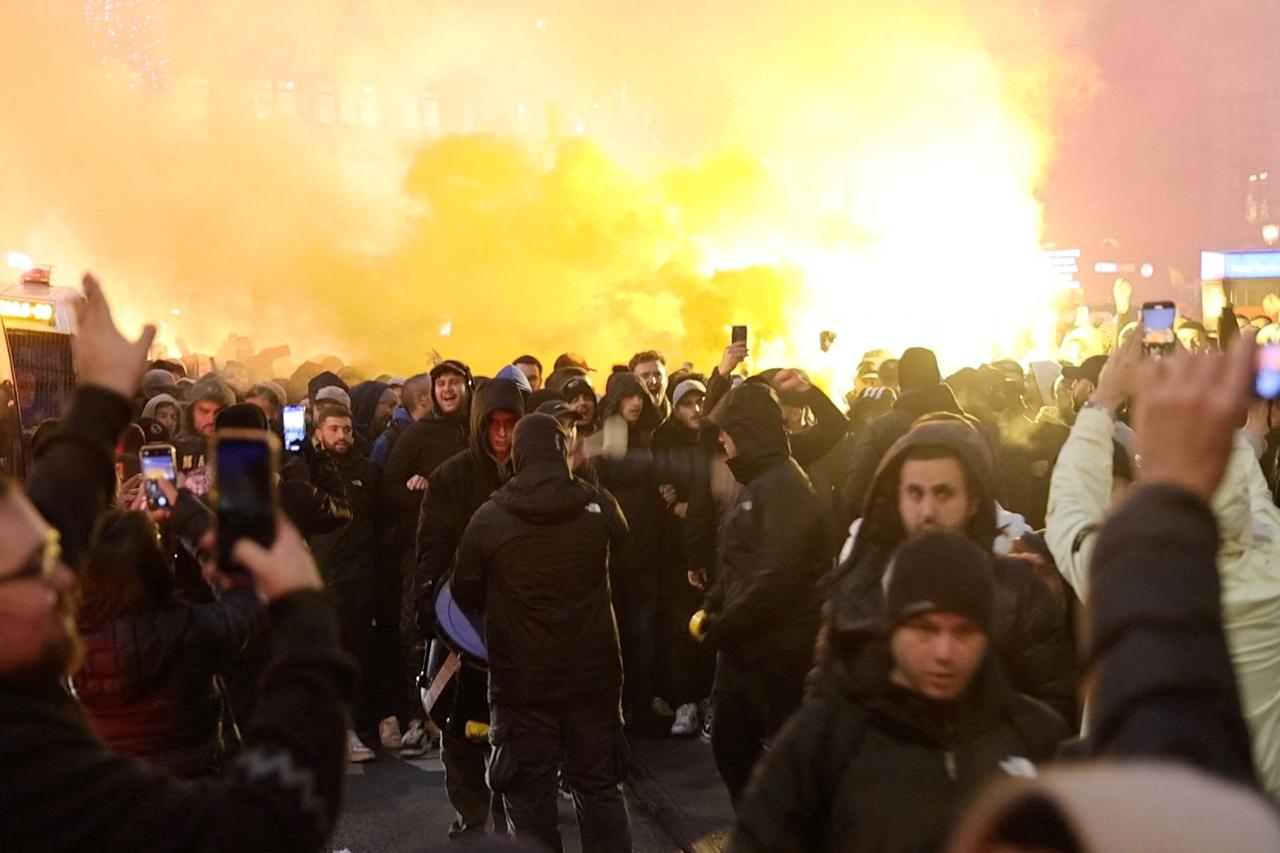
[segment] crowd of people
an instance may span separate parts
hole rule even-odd
[[[736,812],[731,850],[935,850],[1108,850],[1279,849],[1280,828],[1271,799],[1280,794],[1280,429],[1273,402],[1250,400],[1254,342],[1192,328],[1175,356],[1149,357],[1122,285],[1109,321],[1066,336],[1078,359],[1029,365],[1000,361],[944,375],[931,348],[867,352],[843,411],[798,367],[751,370],[747,343],[734,341],[708,373],[646,349],[605,371],[566,351],[550,364],[525,354],[481,377],[460,359],[440,358],[415,375],[363,378],[351,367],[313,362],[275,378],[269,357],[187,377],[183,363],[146,359],[153,329],[131,342],[117,331],[101,288],[87,275],[75,346],[78,387],[63,417],[34,430],[27,481],[0,481],[0,831],[12,849],[318,849],[338,816],[344,763],[439,751],[455,820],[440,835],[463,841],[508,834],[532,849],[562,850],[556,798],[573,799],[584,851],[630,850],[630,819],[622,787],[635,739],[704,737]],[[287,406],[305,410],[306,437],[280,459],[276,543],[238,542],[235,571],[217,560],[211,440],[226,429],[283,435]],[[172,444],[180,475],[149,502],[139,455],[141,444]],[[482,642],[474,648],[442,614],[456,614]]]

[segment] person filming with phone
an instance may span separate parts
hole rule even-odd
[[[267,605],[272,651],[252,718],[242,721],[246,750],[218,779],[181,782],[111,751],[91,730],[82,710],[63,684],[80,663],[84,643],[75,625],[72,589],[90,551],[91,532],[113,497],[112,445],[130,415],[128,402],[138,387],[155,329],[149,325],[136,341],[120,334],[97,280],[86,275],[74,346],[78,383],[62,428],[41,447],[24,492],[13,480],[0,479],[0,731],[0,834],[7,848],[18,850],[84,849],[125,850],[155,849],[158,844],[172,850],[317,849],[324,845],[338,814],[343,774],[344,700],[353,679],[352,665],[339,649],[333,616],[322,593],[320,576],[297,530],[281,516],[275,499],[264,502],[272,521],[270,538],[265,544],[240,538],[228,548],[233,563],[219,561],[217,575],[254,588]]]

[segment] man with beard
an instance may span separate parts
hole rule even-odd
[[[374,705],[370,677],[375,672],[373,616],[378,547],[377,522],[380,516],[380,469],[355,450],[355,434],[351,412],[337,403],[317,404],[313,432],[313,445],[333,460],[342,478],[351,512],[351,520],[331,532],[310,536],[308,541],[338,614],[343,646],[359,663],[364,674],[363,688],[353,705],[354,730],[348,732],[348,760],[356,763],[376,757],[356,733],[368,736],[384,716]]]
[[[563,387],[562,396],[577,415],[577,432],[583,436],[593,434],[599,427],[598,412],[598,398],[588,379],[584,377],[573,377]]]
[[[430,483],[422,503],[416,538],[416,582],[420,633],[427,638],[431,633],[434,588],[453,570],[458,545],[473,514],[513,473],[511,454],[514,428],[524,411],[524,398],[514,380],[494,379],[481,386],[471,409],[471,435],[468,449],[455,454],[430,473]],[[432,719],[442,730],[441,758],[445,767],[448,796],[458,816],[448,832],[452,838],[484,833],[489,819],[492,799],[485,778],[487,746],[467,739],[467,723],[488,721],[487,676],[473,667],[462,666],[431,710]],[[426,677],[434,679],[446,661],[447,651],[438,640],[432,643]],[[500,834],[506,831],[499,800],[492,800],[495,828]]]
[[[196,786],[173,780],[110,752],[92,733],[80,708],[61,683],[75,664],[78,644],[70,600],[72,570],[84,556],[96,516],[109,506],[114,490],[112,442],[129,417],[129,401],[141,377],[154,327],[132,343],[119,334],[97,281],[86,275],[75,342],[79,386],[62,430],[48,441],[35,464],[25,498],[13,481],[0,481],[0,731],[0,834],[13,849],[148,849],[161,839],[175,850],[315,849],[323,846],[338,813],[342,775],[342,697],[352,674],[338,650],[317,571],[295,529],[282,519],[278,539],[270,551],[245,541],[234,552],[270,605],[274,676],[263,683],[257,712],[246,724],[247,749],[225,778]]]
[[[836,570],[821,642],[830,650],[817,656],[819,678],[840,677],[834,670],[855,657],[853,646],[863,641],[865,621],[883,617],[884,593],[891,576],[891,555],[908,537],[928,531],[962,533],[990,552],[997,534],[992,455],[977,430],[965,419],[936,414],[918,424],[894,444],[881,463],[870,486],[864,517],[848,556]],[[992,650],[1015,689],[1053,707],[1069,720],[1075,719],[1076,685],[1075,657],[1066,629],[1064,606],[1024,562],[1003,557],[994,563],[995,596],[990,633]]]

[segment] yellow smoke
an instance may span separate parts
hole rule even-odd
[[[758,363],[796,359],[843,388],[864,349],[929,344],[953,367],[1043,347],[1052,288],[1039,263],[1041,212],[1034,192],[1050,159],[1054,119],[1087,97],[1093,83],[1085,68],[1059,48],[1068,24],[1043,20],[1022,2],[659,2],[628,7],[610,3],[385,3],[350,12],[350,4],[183,4],[136,0],[130,13],[147,18],[130,39],[106,40],[89,15],[32,4],[0,12],[6,32],[26,34],[0,57],[0,146],[8,187],[0,201],[0,248],[26,251],[67,283],[84,267],[100,271],[129,323],[161,319],[166,342],[212,353],[234,331],[262,346],[288,341],[295,360],[330,351],[390,373],[423,370],[432,352],[467,359],[486,374],[527,350],[549,361],[564,349],[580,352],[601,368],[651,346],[709,370],[735,322],[749,324]],[[823,329],[838,333],[831,353],[818,351]]]

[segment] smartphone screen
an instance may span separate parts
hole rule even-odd
[[[744,325],[733,325],[731,332],[731,344],[747,343],[748,327]]]
[[[171,509],[170,502],[157,483],[161,479],[166,479],[176,486],[177,473],[176,450],[172,444],[146,444],[140,449],[141,471],[143,478],[144,491],[149,510]]]
[[[286,452],[293,454],[301,452],[306,438],[306,423],[305,406],[286,406],[283,411],[284,444]]]
[[[1146,353],[1158,355],[1168,355],[1174,351],[1177,339],[1174,328],[1177,314],[1176,307],[1173,302],[1150,302],[1144,304],[1142,311],[1144,332],[1143,347]]]
[[[1258,348],[1257,355],[1254,389],[1257,397],[1263,400],[1273,401],[1280,398],[1280,344],[1269,344]]]
[[[211,493],[217,518],[217,554],[219,570],[226,572],[239,570],[230,557],[234,544],[241,539],[250,539],[270,548],[276,537],[276,492],[275,475],[277,470],[278,443],[272,434],[254,431],[226,431],[215,435],[213,458],[213,476]]]

